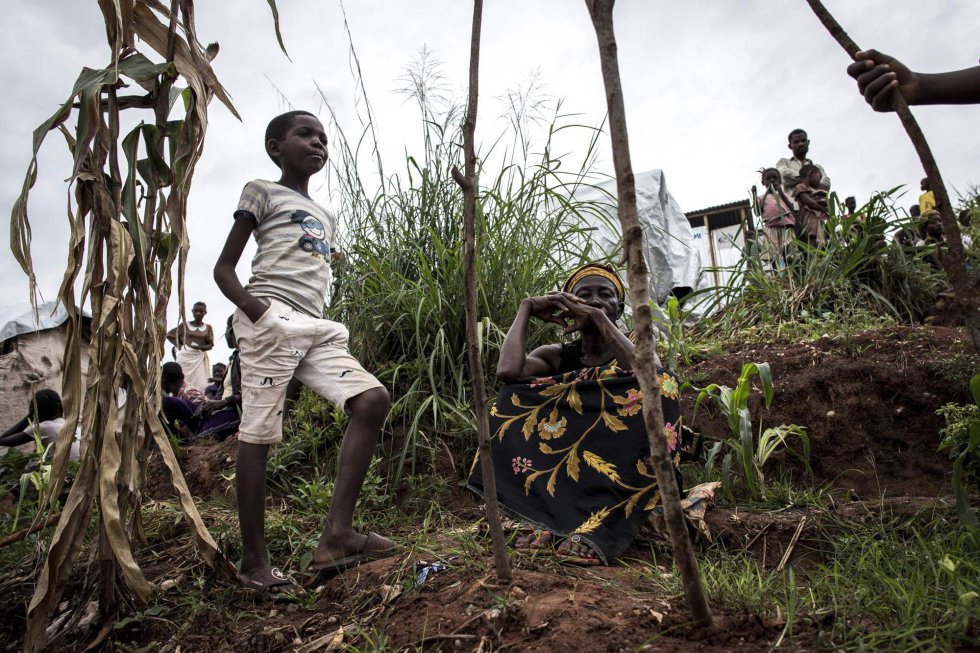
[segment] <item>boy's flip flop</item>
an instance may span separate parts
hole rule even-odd
[[[318,572],[341,572],[365,562],[390,557],[397,551],[397,546],[392,540],[370,531],[361,552],[355,554],[310,565],[310,570]]]
[[[286,575],[278,568],[273,567],[261,578],[248,577],[239,572],[238,579],[244,588],[259,595],[277,600],[295,600],[298,596],[303,594],[302,588],[290,577]],[[288,586],[292,588],[288,591],[278,591],[273,588]]]

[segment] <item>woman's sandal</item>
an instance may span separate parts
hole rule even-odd
[[[585,541],[573,536],[564,539],[556,550],[556,554],[560,561],[570,564],[585,566],[596,566],[604,564],[597,551]]]
[[[536,553],[540,553],[553,552],[554,536],[550,531],[542,529],[531,529],[524,532],[518,536],[514,544],[514,550]]]

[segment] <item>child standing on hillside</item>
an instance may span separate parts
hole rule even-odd
[[[782,189],[780,172],[775,168],[769,168],[762,171],[762,182],[766,190],[759,200],[759,210],[763,222],[765,238],[762,255],[764,260],[768,260],[774,269],[780,269],[785,263],[786,250],[795,238],[795,214],[792,203],[785,195]]]
[[[805,164],[800,170],[800,176],[801,182],[794,187],[793,194],[799,206],[799,214],[801,229],[801,238],[805,238],[811,246],[822,247],[826,241],[826,230],[824,225],[829,218],[827,203],[827,191],[819,187],[823,176],[820,170],[815,164]]]
[[[270,446],[282,439],[282,415],[287,384],[294,375],[308,387],[345,410],[351,418],[342,443],[332,503],[313,560],[312,568],[339,571],[363,561],[392,555],[396,544],[376,533],[361,534],[353,529],[353,511],[391,401],[385,388],[348,352],[348,330],[342,324],[322,318],[330,284],[330,248],[335,238],[336,218],[308,196],[309,178],[324,168],[327,160],[327,138],[319,119],[305,111],[290,111],[271,120],[265,134],[266,152],[282,172],[278,182],[255,180],[245,185],[228,239],[214,268],[214,279],[226,297],[238,307],[233,322],[240,353],[243,412],[238,446],[236,484],[243,551],[239,574],[244,586],[272,595],[297,589],[294,582],[270,563],[264,533],[266,460]],[[248,240],[254,234],[258,246],[248,286],[243,287],[234,270]]]

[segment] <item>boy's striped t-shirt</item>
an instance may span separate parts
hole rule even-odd
[[[258,249],[252,261],[252,274],[246,287],[247,291],[254,296],[276,298],[302,312],[315,317],[322,317],[328,300],[331,280],[330,251],[335,243],[337,221],[333,214],[306,195],[274,182],[254,179],[244,187],[235,215],[248,217],[254,221],[254,235]]]

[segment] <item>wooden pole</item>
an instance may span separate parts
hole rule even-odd
[[[617,183],[618,215],[621,223],[636,341],[633,364],[643,397],[642,411],[649,441],[651,465],[655,472],[662,500],[667,528],[676,561],[680,570],[686,599],[695,624],[711,628],[713,624],[712,614],[701,582],[697,561],[689,538],[674,470],[669,456],[664,430],[664,421],[656,365],[656,346],[648,288],[649,272],[643,253],[643,234],[637,211],[635,184],[631,166],[623,95],[618,66],[617,46],[613,26],[613,0],[586,0],[596,33],[608,108],[609,124]]]
[[[482,14],[482,0],[474,0],[474,8],[470,58],[468,103],[463,129],[465,177],[455,166],[452,171],[453,178],[463,190],[464,204],[465,331],[469,369],[471,378],[487,519],[492,542],[496,573],[499,580],[510,581],[512,577],[507,548],[500,520],[493,464],[490,448],[490,438],[484,374],[477,331],[476,260],[475,235],[477,190],[475,145],[474,141],[478,99],[479,57]]]
[[[892,95],[894,108],[917,153],[935,196],[946,239],[946,252],[939,258],[954,293],[954,303],[964,317],[975,350],[980,352],[980,300],[975,286],[971,281],[966,270],[965,257],[959,227],[937,164],[926,139],[903,96],[896,88]],[[860,49],[825,7],[820,0],[806,0],[810,7],[829,33],[854,61]]]

